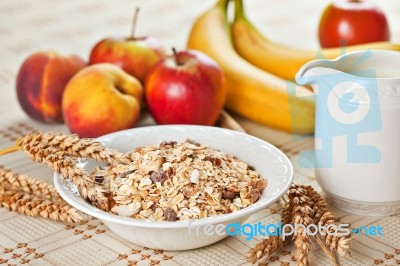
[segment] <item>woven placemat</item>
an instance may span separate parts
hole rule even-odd
[[[53,49],[63,53],[76,53],[87,59],[90,50],[96,42],[107,36],[126,36],[130,30],[130,21],[135,4],[140,4],[142,12],[137,33],[154,35],[163,39],[167,47],[184,48],[190,26],[196,17],[212,5],[215,1],[176,0],[162,1],[150,0],[133,2],[129,0],[111,1],[104,0],[66,1],[38,0],[2,0],[0,4],[0,35],[1,41],[0,62],[0,149],[12,146],[17,137],[36,130],[46,131],[69,132],[64,125],[45,125],[33,121],[24,114],[18,105],[15,93],[15,77],[21,63],[31,53],[38,50]],[[97,218],[81,224],[67,225],[49,220],[29,217],[0,208],[0,264],[18,265],[22,264],[35,265],[247,265],[245,253],[262,239],[257,237],[247,242],[244,237],[229,237],[213,245],[199,249],[181,252],[172,252],[148,249],[131,244],[117,237]],[[264,1],[248,1],[249,15],[270,38],[279,42],[300,47],[316,47],[316,27],[319,15],[329,0],[314,1],[306,0],[296,3],[290,0]],[[378,224],[384,227],[384,236],[376,237],[361,235],[354,240],[351,246],[352,258],[340,260],[342,265],[400,265],[400,214],[387,217],[364,217],[354,215],[332,208],[333,213],[345,223],[351,223],[355,226]],[[313,148],[313,139],[309,137],[297,137],[267,128],[235,116],[235,120],[247,132],[270,142],[285,152],[294,165],[296,183],[310,185],[321,191],[314,178],[314,170],[301,168],[296,164],[300,151]],[[0,166],[51,183],[53,172],[46,167],[32,163],[21,151],[0,157]],[[379,2],[388,14],[394,40],[400,40],[399,15],[400,5],[397,0],[383,0]],[[277,222],[280,218],[281,203],[277,203],[253,215],[248,222]],[[290,247],[273,255],[267,265],[295,265],[291,260],[293,251]],[[329,260],[317,246],[310,256],[311,265],[331,265]],[[151,123],[148,119],[141,124]]]

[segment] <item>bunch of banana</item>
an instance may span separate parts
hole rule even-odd
[[[227,7],[230,0],[219,0],[217,4],[198,18],[193,27],[188,40],[188,48],[202,51],[214,59],[224,71],[227,79],[228,87],[228,93],[226,105],[227,109],[250,119],[272,127],[294,133],[308,134],[314,131],[315,104],[312,92],[305,87],[299,86],[292,82],[298,69],[307,62],[319,58],[335,58],[343,52],[342,48],[332,49],[325,49],[318,51],[293,49],[272,42],[267,39],[249,22],[244,13],[242,0],[235,0],[235,17],[231,28],[227,18]],[[400,45],[387,42],[380,42],[362,45],[350,46],[346,47],[346,52],[370,49],[383,49],[400,51]]]
[[[272,42],[263,36],[251,23],[247,18],[244,12],[243,4],[242,0],[235,0],[235,14],[231,29],[233,42],[235,49],[237,53],[249,62],[258,67],[273,74],[289,80],[294,80],[296,74],[302,65],[312,60],[319,59],[333,59],[339,56],[345,52],[348,53],[354,51],[363,51],[369,49],[391,50],[400,51],[400,45],[388,42],[380,42],[349,46],[341,48],[322,49],[318,51],[312,50],[302,50],[288,47]]]
[[[189,49],[194,49],[199,50],[207,54],[215,60],[223,70],[227,80],[228,92],[226,104],[226,108],[232,111],[250,119],[272,127],[290,132],[308,134],[314,132],[314,124],[315,104],[312,92],[305,87],[297,86],[293,83],[262,70],[249,63],[236,53],[231,41],[230,32],[230,26],[227,19],[227,7],[230,0],[219,0],[217,4],[198,18],[193,27],[190,34],[187,45]]]

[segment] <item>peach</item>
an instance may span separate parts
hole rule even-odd
[[[59,123],[63,121],[61,106],[62,95],[66,85],[73,75],[86,66],[84,61],[79,57],[75,55],[64,56],[52,51],[43,51],[32,54],[25,60],[19,70],[17,77],[16,88],[18,100],[22,108],[28,116],[36,120],[47,123]]]
[[[134,127],[140,116],[140,107],[143,95],[143,88],[139,80],[128,74],[118,67],[109,63],[103,63],[90,66],[82,70],[71,79],[64,92],[62,103],[62,109],[65,121],[71,132],[77,134],[81,137],[96,137],[117,131]]]

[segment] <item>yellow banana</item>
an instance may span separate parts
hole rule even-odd
[[[304,50],[291,48],[272,42],[264,37],[251,23],[247,18],[244,11],[242,0],[235,0],[235,16],[232,25],[232,37],[234,46],[238,54],[252,64],[260,68],[273,74],[289,80],[294,80],[296,74],[302,65],[312,60],[325,58],[328,59],[333,59],[344,53],[355,51],[371,49],[391,50],[400,51],[400,45],[388,42],[380,42],[356,45],[339,48],[322,49],[318,51],[314,50]]]
[[[296,93],[292,90],[296,85],[262,70],[261,70],[247,62],[236,53],[232,44],[230,36],[230,28],[227,19],[226,11],[229,0],[219,0],[217,4],[197,19],[190,33],[187,45],[189,49],[194,49],[199,50],[207,54],[217,62],[223,70],[226,76],[228,91],[227,99],[225,105],[227,109],[250,119],[272,127],[290,132],[308,134],[314,132],[314,124],[315,104],[312,92],[305,87],[297,86]]]

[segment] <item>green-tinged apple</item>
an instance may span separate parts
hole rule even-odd
[[[89,62],[90,64],[103,63],[111,63],[117,65],[130,74],[137,78],[142,82],[144,82],[145,77],[150,67],[151,67],[161,59],[165,58],[166,54],[163,44],[158,38],[151,36],[144,36],[138,37],[134,34],[138,10],[137,8],[134,17],[131,36],[127,38],[107,38],[102,40],[95,45],[91,52]]]
[[[61,108],[62,95],[66,85],[71,78],[80,70],[85,67],[85,63],[78,55],[71,55],[65,56],[53,51],[41,51],[31,55],[25,60],[20,68],[17,76],[16,87],[17,97],[20,105],[26,114],[35,120],[46,123],[59,123],[63,122],[63,118]]]
[[[176,52],[174,49],[174,54],[156,64],[149,72],[146,78],[145,85],[147,105],[151,114],[158,124],[187,124],[214,125],[218,118],[225,102],[226,94],[225,78],[223,72],[214,60],[199,51],[191,50]]]
[[[344,46],[383,41],[389,41],[390,37],[390,32],[388,23],[384,14],[376,4],[367,0],[336,0],[326,8],[320,20],[319,27],[319,40],[322,48],[328,48]]]
[[[81,137],[88,137],[92,138],[117,131],[134,127],[140,116],[140,107],[144,91],[140,81],[125,72],[120,68],[112,64],[104,63],[87,67],[75,75],[70,81],[65,89],[62,101],[62,109],[65,122],[72,133],[76,133]]]

